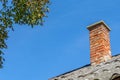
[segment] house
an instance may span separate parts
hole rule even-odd
[[[111,53],[110,42],[109,33],[111,29],[106,25],[104,21],[99,21],[101,22],[98,22],[94,24],[93,24],[86,28],[89,30],[90,40],[90,62],[92,62],[88,65],[82,67],[65,73],[57,76],[50,79],[48,80],[120,80],[120,55],[112,56]]]

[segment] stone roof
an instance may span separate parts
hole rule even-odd
[[[120,53],[119,55],[113,56],[112,59],[106,62],[101,63],[98,65],[93,66],[89,65],[87,65],[83,67],[70,71],[60,75],[52,78],[48,80],[111,80],[111,77],[115,74],[120,74]]]

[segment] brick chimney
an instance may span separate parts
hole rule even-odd
[[[96,23],[92,25],[91,25],[88,27],[87,28],[90,32],[89,31],[90,35],[89,33],[90,37],[89,36],[90,39],[90,55],[91,65],[96,65],[111,59],[112,57],[111,56],[110,41],[109,35],[110,29],[104,22],[105,21],[101,21]]]

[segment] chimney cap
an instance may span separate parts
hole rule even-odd
[[[103,24],[110,32],[111,30],[106,23],[102,20],[100,21],[95,23],[87,27],[88,30],[90,30],[95,26],[101,24]]]

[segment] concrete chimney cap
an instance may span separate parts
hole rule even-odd
[[[96,23],[91,25],[86,28],[89,30],[90,30],[95,26],[99,24],[103,24],[110,32],[111,30],[106,23],[102,20],[98,22],[96,22]]]

